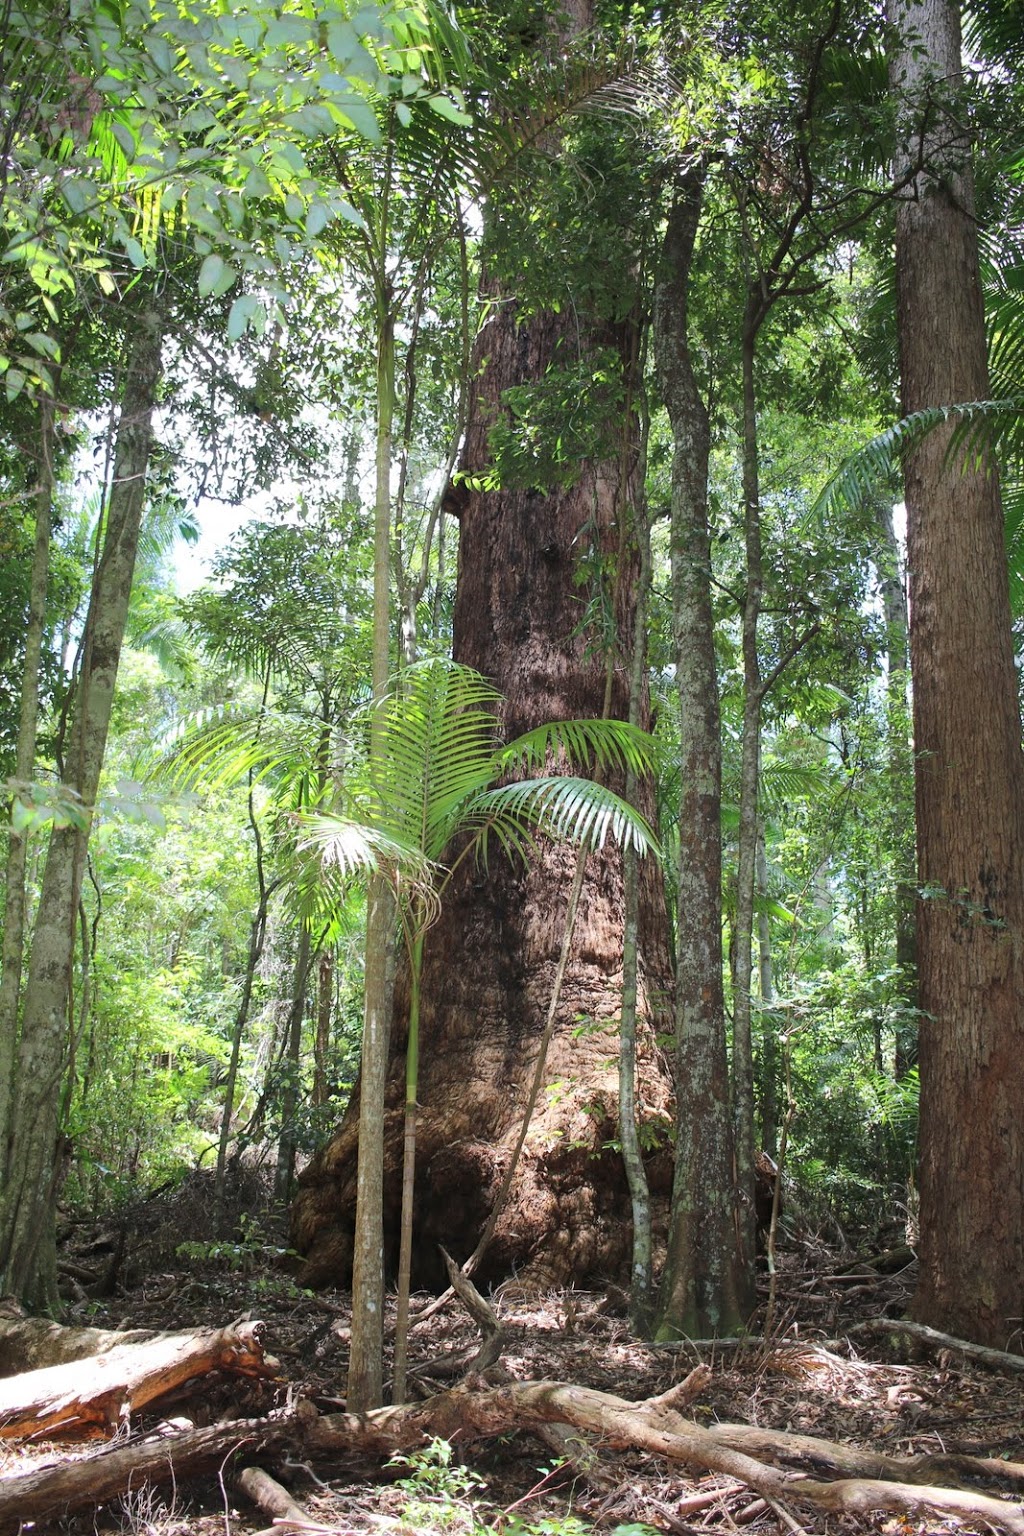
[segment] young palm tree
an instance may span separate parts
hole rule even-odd
[[[416,1153],[420,999],[424,940],[454,873],[468,857],[485,861],[495,841],[508,857],[525,858],[537,834],[598,846],[609,837],[642,853],[654,847],[654,838],[641,815],[601,783],[563,773],[534,774],[535,770],[559,762],[647,772],[651,765],[651,743],[645,733],[618,720],[563,721],[544,725],[504,745],[497,740],[494,712],[499,693],[472,668],[433,659],[407,669],[379,712],[378,729],[384,753],[372,759],[366,782],[345,792],[346,813],[321,814],[308,820],[304,846],[317,850],[322,868],[343,881],[366,871],[385,872],[393,883],[410,972],[410,1000],[406,1064],[405,1121],[394,1383],[394,1401],[403,1401],[412,1251],[412,1224]]]
[[[391,886],[409,964],[410,1006],[406,1063],[405,1127],[394,1398],[402,1401],[412,1253],[412,1200],[415,1175],[421,984],[424,941],[455,871],[470,857],[484,863],[495,846],[513,860],[528,857],[538,835],[598,847],[609,838],[642,854],[657,848],[645,818],[602,783],[553,768],[583,767],[646,774],[652,767],[653,743],[646,733],[619,720],[581,720],[547,723],[505,744],[498,740],[495,711],[501,696],[477,671],[446,660],[430,659],[407,667],[382,701],[362,712],[379,748],[330,784],[331,805],[301,814],[295,877],[305,921],[320,927],[342,908],[349,882],[378,876]],[[220,784],[254,774],[270,781],[283,810],[294,810],[297,787],[306,785],[316,743],[311,732],[289,733],[290,720],[261,715],[259,723],[223,722],[184,741],[174,753],[177,782],[215,777]]]

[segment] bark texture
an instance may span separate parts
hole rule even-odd
[[[440,921],[427,935],[422,988],[414,1284],[444,1283],[439,1243],[462,1259],[470,1252],[487,1219],[520,1126],[557,965],[576,854],[572,848],[546,847],[524,872],[493,853],[488,868],[465,867],[453,883]],[[453,635],[455,659],[484,673],[503,694],[500,726],[507,739],[546,721],[605,714],[625,720],[629,712],[629,652],[639,558],[629,542],[620,561],[620,530],[639,487],[637,424],[627,406],[614,426],[622,451],[604,461],[581,462],[571,487],[476,490],[461,482],[446,504],[462,523]],[[626,1274],[630,1257],[629,1196],[617,1150],[617,1032],[621,998],[623,882],[620,856],[606,849],[590,857],[557,1023],[548,1056],[546,1093],[532,1126],[507,1202],[479,1272],[486,1281],[516,1269],[547,1286],[590,1275]],[[637,352],[632,324],[592,324],[574,310],[527,312],[492,285],[490,318],[476,344],[463,471],[480,477],[494,462],[488,434],[506,411],[502,395],[600,347],[616,349],[629,384]],[[343,1280],[350,1264],[356,1128],[351,1112],[337,1135],[301,1178],[291,1239],[307,1258],[305,1276],[312,1283]],[[653,867],[640,874],[640,1117],[664,1131],[669,1125],[670,1085],[650,1028],[670,985],[664,905]],[[389,1266],[395,1268],[406,991],[400,979],[390,1078],[385,1180],[385,1242]],[[580,578],[585,555],[588,570],[613,568],[614,618],[623,653],[603,654],[592,629],[582,625],[587,594]]]
[[[703,190],[701,171],[684,177],[669,213],[655,300],[654,337],[659,380],[673,430],[671,553],[674,637],[680,724],[680,796],[675,1035],[677,1094],[676,1125],[677,1152],[667,1254],[658,1311],[660,1335],[708,1336],[733,1329],[746,1320],[741,1297],[742,1264],[736,1246],[734,1167],[722,970],[721,911],[721,759],[720,714],[711,589],[711,561],[707,498],[710,435],[707,414],[693,369],[689,341],[688,287]]]
[[[15,770],[15,779],[20,786],[31,782],[35,768],[41,662],[45,629],[54,479],[54,407],[51,399],[41,398],[39,412],[39,464],[35,500],[35,532],[29,606],[26,629]],[[10,1123],[17,1043],[27,903],[26,888],[28,834],[13,825],[9,827],[3,914],[2,965],[0,972],[0,1150],[6,1145]]]
[[[264,1354],[261,1323],[246,1322],[219,1329],[158,1335],[143,1342],[116,1342],[90,1356],[32,1370],[0,1381],[0,1439],[14,1439],[106,1436],[127,1424],[131,1413],[183,1384],[218,1370],[240,1375],[269,1377],[277,1373],[278,1361]]]
[[[56,829],[50,838],[31,948],[8,1138],[5,1145],[0,1210],[0,1279],[3,1289],[30,1303],[51,1307],[56,1304],[55,1241],[55,1202],[65,1158],[59,1135],[60,1087],[68,1052],[68,1005],[74,945],[74,930],[92,811],[98,789],[127,614],[143,508],[160,362],[163,317],[155,306],[135,316],[128,344],[125,382],[101,554],[93,584],[83,640],[81,664],[63,774],[63,785],[81,800],[85,825]]]
[[[943,429],[914,452],[906,468],[919,883],[917,938],[921,1016],[920,1279],[912,1310],[919,1320],[983,1344],[1019,1347],[1024,1301],[1024,967],[1024,780],[1000,496],[995,472],[944,462],[950,434]],[[987,398],[988,385],[970,156],[954,101],[960,69],[959,13],[950,0],[916,0],[893,9],[898,32],[890,75],[903,117],[907,159],[923,147],[924,168],[897,207],[896,243],[903,410]]]

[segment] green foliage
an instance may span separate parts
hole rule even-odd
[[[505,390],[502,399],[503,412],[489,433],[489,444],[494,457],[493,478],[488,478],[487,489],[500,485],[547,492],[575,484],[587,462],[613,457],[621,441],[624,394],[621,360],[609,350],[603,357],[599,350],[574,363],[549,365],[542,379]]]
[[[324,863],[347,875],[360,866],[376,867],[382,860],[397,860],[422,898],[430,872],[457,836],[470,835],[469,845],[484,860],[493,840],[507,853],[521,857],[530,850],[534,833],[600,845],[608,836],[644,851],[655,845],[643,818],[603,785],[564,774],[497,783],[510,773],[526,772],[562,757],[643,771],[651,764],[646,734],[617,721],[552,722],[505,745],[498,743],[493,709],[499,696],[485,680],[468,668],[434,659],[405,670],[382,709],[383,751],[367,782],[342,789],[342,799],[362,811],[363,821],[333,813],[310,821],[306,841],[320,850]]]
[[[318,178],[311,153],[326,137],[353,136],[379,142],[381,105],[397,97],[402,116],[421,103],[447,119],[466,120],[445,82],[447,69],[464,70],[468,59],[461,36],[442,10],[429,3],[389,12],[365,6],[352,18],[316,3],[289,12],[252,0],[210,14],[152,0],[124,0],[104,8],[74,3],[67,19],[39,0],[26,0],[5,13],[4,69],[0,84],[0,118],[7,126],[9,171],[3,193],[4,260],[25,266],[38,293],[41,320],[29,309],[13,316],[10,328],[25,349],[3,357],[9,399],[31,379],[49,390],[59,350],[45,319],[56,320],[55,300],[85,276],[113,296],[142,268],[162,259],[161,240],[187,232],[199,261],[198,296],[224,296],[244,273],[263,293],[238,293],[228,320],[230,335],[266,322],[267,298],[285,298],[279,274],[305,253],[330,222],[363,219],[335,180]]]
[[[485,1480],[458,1460],[450,1442],[435,1437],[425,1447],[408,1455],[395,1455],[387,1464],[389,1468],[407,1469],[396,1485],[408,1498],[402,1512],[402,1528],[412,1533],[435,1533],[439,1536],[485,1536],[494,1531],[514,1536],[590,1536],[596,1527],[570,1512],[530,1516],[498,1510],[484,1497]],[[610,1536],[655,1536],[654,1527],[634,1522],[613,1527]],[[542,1482],[538,1489],[564,1469],[560,1464],[543,1470]]]
[[[257,1215],[243,1211],[239,1219],[239,1235],[233,1240],[186,1241],[179,1244],[176,1252],[179,1257],[208,1266],[218,1267],[237,1275],[250,1275],[264,1271],[290,1255],[290,1250],[268,1239]]]

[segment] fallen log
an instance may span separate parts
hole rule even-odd
[[[117,1345],[96,1356],[35,1370],[0,1380],[0,1439],[52,1438],[70,1433],[82,1437],[109,1435],[133,1411],[153,1401],[189,1380],[218,1369],[253,1378],[277,1375],[278,1362],[265,1354],[261,1341],[261,1323],[247,1322],[220,1329],[149,1336],[144,1342]]]
[[[5,1298],[0,1305],[0,1378],[83,1359],[127,1343],[135,1343],[154,1337],[151,1330],[115,1331],[95,1328],[62,1326],[45,1318],[27,1316],[12,1298]]]
[[[881,1332],[896,1335],[902,1335],[920,1342],[931,1348],[955,1351],[982,1365],[1014,1374],[1024,1374],[1024,1355],[1014,1354],[960,1339],[922,1324],[900,1319],[876,1318],[854,1325],[847,1331],[852,1335],[868,1334]]]
[[[330,1529],[312,1518],[306,1510],[294,1500],[285,1488],[261,1468],[247,1467],[237,1476],[236,1486],[271,1519],[274,1523],[256,1536],[278,1536],[286,1528],[298,1528],[308,1531],[329,1531]]]
[[[301,1438],[299,1409],[282,1414],[183,1431],[165,1426],[137,1440],[116,1443],[75,1460],[64,1460],[0,1480],[0,1528],[25,1520],[39,1521],[59,1517],[90,1504],[100,1504],[149,1484],[178,1484],[185,1478],[223,1467],[236,1454],[280,1455],[295,1448]]]
[[[416,1404],[379,1409],[363,1415],[320,1414],[307,1402],[276,1415],[120,1445],[75,1462],[7,1478],[0,1486],[0,1523],[43,1518],[137,1487],[144,1481],[178,1483],[241,1452],[271,1457],[289,1454],[308,1460],[344,1452],[380,1459],[419,1447],[434,1436],[464,1442],[554,1422],[569,1425],[616,1447],[639,1449],[734,1479],[782,1510],[792,1506],[864,1517],[879,1511],[927,1518],[936,1514],[989,1523],[1013,1536],[1024,1536],[1024,1507],[966,1487],[939,1486],[939,1482],[992,1475],[992,1463],[963,1457],[917,1458],[913,1463],[858,1452],[806,1437],[756,1430],[758,1457],[736,1447],[745,1437],[747,1446],[755,1445],[746,1426],[701,1427],[657,1400],[635,1403],[565,1383],[545,1382],[484,1388],[465,1385]],[[816,1478],[793,1468],[811,1457]],[[926,1471],[937,1479],[934,1484],[910,1481]],[[831,1468],[839,1468],[838,1481],[822,1479]]]

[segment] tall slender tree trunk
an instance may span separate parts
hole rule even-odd
[[[649,1337],[653,1318],[654,1284],[652,1211],[650,1189],[643,1157],[637,1110],[637,1011],[640,952],[639,945],[641,860],[632,844],[625,850],[623,864],[624,891],[622,985],[619,1039],[619,1138],[630,1199],[632,1222],[632,1255],[630,1269],[630,1323],[640,1337]],[[630,663],[629,723],[639,726],[648,662],[647,640],[652,567],[650,525],[646,501],[634,508],[634,535],[640,557]],[[639,787],[634,773],[628,773],[625,798],[635,802]],[[630,533],[623,519],[622,534]],[[624,543],[620,537],[620,559]]]
[[[262,839],[256,814],[253,790],[250,782],[248,801],[248,817],[254,840],[256,870],[259,899],[251,921],[246,966],[232,1030],[230,1054],[224,1084],[223,1101],[214,1186],[215,1226],[218,1234],[222,1234],[226,1221],[226,1194],[228,1159],[234,1111],[238,1071],[245,1028],[247,1024],[257,970],[265,946],[270,898],[280,879],[270,883],[266,880]],[[269,687],[269,677],[264,684],[264,705]]]
[[[39,438],[40,453],[35,498],[35,533],[14,776],[19,785],[27,784],[33,777],[36,752],[41,658],[45,626],[54,479],[53,456],[54,405],[45,395],[40,401]],[[0,1177],[5,1177],[16,1059],[26,923],[28,832],[11,824],[8,835],[0,989]]]
[[[284,1084],[281,1100],[282,1122],[275,1168],[274,1199],[282,1208],[289,1202],[294,1177],[297,1145],[295,1117],[299,1101],[299,1076],[301,1068],[302,1027],[305,1015],[307,986],[312,958],[311,935],[304,922],[300,927],[293,976],[292,994],[286,1030],[285,1050],[283,1054]]]
[[[747,300],[742,339],[742,471],[745,541],[745,588],[742,613],[742,648],[744,687],[736,905],[733,954],[733,1104],[737,1187],[739,1192],[739,1230],[747,1272],[752,1275],[755,1253],[755,1187],[753,1021],[752,997],[754,906],[759,819],[759,793],[762,711],[764,691],[758,646],[758,634],[763,588],[763,567],[755,365],[757,337],[766,312],[760,293],[752,289]]]
[[[160,364],[163,316],[154,303],[132,319],[106,524],[88,612],[63,782],[81,800],[83,825],[55,829],[50,838],[32,944],[16,1068],[7,1162],[0,1198],[0,1273],[3,1289],[37,1305],[56,1306],[55,1202],[64,1163],[59,1134],[60,1087],[68,1052],[68,1013],[75,926],[90,825],[104,757],[115,683],[125,628],[143,507]]]
[[[667,1254],[658,1307],[661,1336],[702,1336],[731,1331],[746,1320],[747,1302],[736,1243],[733,1154],[723,986],[721,926],[722,890],[720,709],[711,594],[711,554],[707,510],[709,423],[690,357],[688,297],[691,265],[703,194],[703,172],[696,171],[683,178],[668,216],[655,297],[654,340],[658,376],[673,430],[671,561],[674,648],[679,707],[681,784],[675,1018],[676,1098],[676,1158]]]
[[[362,1412],[383,1402],[384,1216],[384,1109],[391,1026],[395,905],[384,874],[372,875],[368,888],[364,974],[364,1012],[360,1065],[354,1249],[352,1259],[352,1328],[347,1390],[350,1410]],[[390,613],[391,469],[395,399],[395,351],[392,297],[382,278],[378,286],[378,328],[374,580],[372,674],[374,708],[370,737],[370,767],[379,762],[384,749],[379,708],[387,692],[391,638]],[[381,241],[381,261],[386,259],[386,238]],[[386,209],[381,218],[382,230],[388,230]]]
[[[327,1102],[330,1092],[329,1068],[330,1064],[331,1025],[334,1002],[335,957],[332,949],[325,949],[319,954],[317,968],[317,986],[316,1025],[314,1047],[314,1077],[311,1101],[314,1107],[321,1107]]]
[[[875,518],[880,535],[878,565],[885,626],[887,671],[886,712],[890,817],[890,841],[894,857],[895,956],[901,993],[906,1005],[907,1017],[898,1024],[895,1055],[896,1077],[902,1077],[917,1061],[916,891],[913,867],[913,757],[909,733],[909,620],[906,593],[901,567],[901,555],[893,523],[893,510],[887,499],[880,500]]]
[[[945,461],[950,431],[941,429],[911,454],[906,467],[919,882],[917,941],[921,1014],[920,1277],[913,1305],[914,1317],[951,1333],[998,1347],[1019,1346],[1024,1302],[1024,796],[1024,773],[999,487],[993,468]],[[969,145],[956,99],[961,72],[959,11],[949,0],[894,0],[891,83],[901,121],[901,153],[912,166],[922,145],[924,169],[897,204],[896,259],[903,410],[987,398],[988,380]]]
[[[768,865],[764,824],[762,819],[759,823],[755,868],[757,913],[759,1000],[761,1012],[760,1043],[760,1121],[762,1150],[774,1161],[778,1155],[780,1054],[777,1030],[769,1014],[774,997],[771,927],[767,906],[769,887]]]

